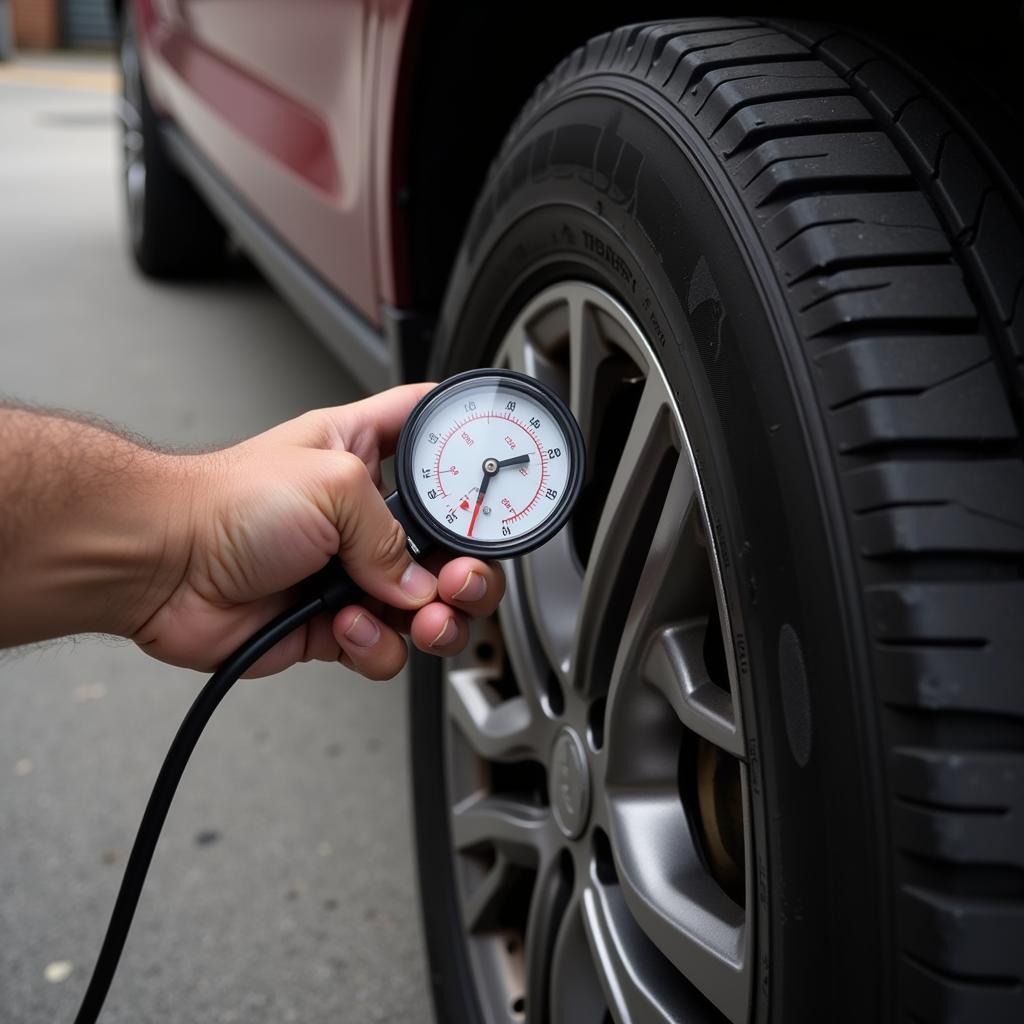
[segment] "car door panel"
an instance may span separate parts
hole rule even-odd
[[[355,0],[181,0],[172,7],[164,3],[150,41],[159,95],[177,123],[264,222],[322,278],[373,323],[378,319],[377,303],[381,290],[375,257],[371,158],[373,137],[373,73],[367,62],[373,58],[379,22],[374,5]]]

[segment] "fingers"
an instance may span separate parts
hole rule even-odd
[[[442,600],[429,603],[415,612],[409,625],[409,633],[417,647],[427,653],[447,657],[460,653],[469,639],[469,626],[467,616],[482,617],[493,614],[505,591],[505,578],[501,567],[495,563],[486,563],[470,557],[459,557],[445,564],[439,571],[438,595]]]
[[[390,679],[402,669],[407,657],[407,647],[401,636],[366,609],[358,606],[348,606],[340,611],[332,621],[332,633],[351,668],[368,678],[377,680]]]
[[[505,591],[505,577],[500,565],[468,557],[459,557],[439,566],[438,600],[431,601],[417,610],[402,610],[368,599],[366,605],[351,605],[333,617],[319,616],[284,640],[258,662],[246,675],[252,677],[273,674],[298,661],[342,661],[349,667],[371,679],[390,679],[401,670],[407,658],[406,642],[400,634],[407,633],[419,649],[436,656],[449,657],[462,652],[469,638],[468,617],[485,617],[494,612]]]
[[[407,548],[404,530],[391,514],[364,463],[353,453],[339,452],[334,455],[334,471],[326,482],[328,514],[333,518],[339,537],[339,557],[353,580],[371,596],[399,609],[416,609],[431,601],[436,595],[437,580],[433,574],[412,560]]]
[[[318,616],[288,636],[261,658],[244,674],[246,678],[257,678],[275,674],[299,662],[320,661],[334,663],[339,661],[368,678],[377,680],[390,679],[402,669],[407,658],[407,644],[397,631],[384,623],[378,615],[364,607],[348,606],[332,618],[328,616]]]
[[[433,383],[423,382],[395,387],[360,401],[325,412],[339,424],[339,433],[345,439],[346,447],[365,459],[368,454],[379,449],[381,458],[385,458],[394,453],[399,433],[416,402],[434,387]]]
[[[420,610],[415,614],[410,625],[410,636],[418,648],[427,653],[442,657],[452,656],[461,652],[465,647],[469,634],[468,622],[462,613],[442,602],[433,602]]]
[[[384,609],[382,613],[386,622],[394,629],[408,634],[419,649],[437,656],[447,657],[460,653],[469,639],[468,617],[484,617],[494,613],[505,591],[505,579],[503,571],[498,563],[485,563],[470,557],[458,557],[441,566],[439,572],[438,601],[432,602],[413,612]]]
[[[497,562],[486,563],[472,557],[459,557],[450,561],[441,568],[438,577],[438,597],[447,604],[464,610],[474,616],[488,616],[495,611],[505,591],[505,579],[503,570]]]
[[[319,616],[301,630],[294,633],[261,659],[246,675],[252,677],[275,673],[298,661],[342,661],[349,667],[371,679],[390,679],[401,670],[407,658],[406,642],[400,634],[407,633],[419,649],[436,656],[449,657],[462,652],[469,638],[468,617],[486,617],[495,611],[505,591],[505,577],[500,565],[468,557],[458,557],[440,566],[436,600],[430,601],[417,610],[399,609],[368,599],[367,605],[351,605],[333,618]]]

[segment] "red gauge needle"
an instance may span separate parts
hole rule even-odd
[[[484,487],[481,487],[471,518],[467,534],[468,537],[472,537],[475,524],[483,502],[484,492]]]
[[[497,472],[497,467],[494,459],[488,459],[483,463],[484,475],[478,490],[478,494],[466,537],[472,537],[474,527],[483,502],[484,496],[490,481]]]

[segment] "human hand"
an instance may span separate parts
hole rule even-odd
[[[337,554],[351,577],[368,595],[364,602],[314,619],[275,646],[247,675],[268,675],[303,660],[340,661],[372,679],[390,678],[404,666],[408,650],[400,632],[407,632],[420,650],[443,656],[458,653],[468,641],[468,617],[491,615],[505,590],[501,567],[471,558],[435,559],[427,569],[410,560],[402,529],[386,509],[380,490],[380,461],[393,452],[400,429],[415,403],[432,385],[403,386],[346,406],[311,412],[228,449],[188,458],[178,490],[184,496],[164,551],[181,563],[175,584],[131,636],[146,653],[173,664],[210,671],[257,629],[296,600],[295,586]]]

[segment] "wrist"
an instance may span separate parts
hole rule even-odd
[[[187,569],[192,534],[194,485],[201,457],[155,452],[100,427],[60,417],[13,410],[2,411],[3,443],[0,477],[10,500],[4,520],[0,550],[0,600],[6,612],[0,630],[0,644],[19,644],[72,633],[98,632],[129,636],[169,597]]]
[[[194,542],[197,496],[202,492],[199,482],[204,473],[204,456],[152,452],[144,449],[135,454],[130,467],[114,489],[125,497],[124,505],[102,523],[100,534],[91,538],[98,574],[94,583],[108,598],[99,608],[102,619],[89,630],[131,638],[169,601],[187,574]]]

